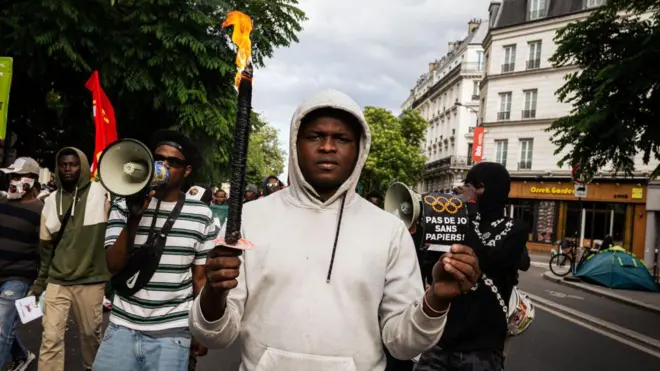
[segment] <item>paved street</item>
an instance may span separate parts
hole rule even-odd
[[[607,337],[608,332],[586,324],[578,318],[555,311],[549,312],[538,307],[536,320],[524,335],[512,340],[511,352],[507,364],[507,370],[536,371],[580,371],[584,370],[617,371],[622,369],[640,371],[656,371],[660,369],[660,353],[641,344],[617,341],[615,336]],[[521,289],[531,294],[560,305],[600,319],[606,323],[620,326],[636,333],[660,340],[660,314],[654,313],[636,308],[563,285],[544,280],[541,276],[546,269],[537,264],[521,276]],[[237,369],[238,362],[237,358],[238,352],[236,347],[223,351],[213,351],[199,361],[198,371],[231,371]],[[67,371],[81,370],[79,346],[76,327],[71,320],[66,340],[67,344]],[[40,326],[38,322],[20,327],[20,333],[24,341],[32,351],[37,351],[40,338]],[[29,370],[37,370],[35,366]]]

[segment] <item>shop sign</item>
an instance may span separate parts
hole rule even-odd
[[[642,188],[632,188],[632,199],[643,199],[643,193],[644,189]]]
[[[587,196],[588,189],[586,184],[580,184],[576,183],[574,186],[574,193],[575,197],[580,198],[586,198]]]
[[[530,193],[535,194],[545,194],[566,195],[573,195],[574,193],[574,188],[562,187],[540,187],[532,186],[530,189]]]

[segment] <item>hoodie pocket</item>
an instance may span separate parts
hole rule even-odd
[[[256,366],[255,371],[352,371],[356,371],[356,365],[352,358],[348,357],[335,357],[311,355],[284,351],[271,348],[268,347]]]

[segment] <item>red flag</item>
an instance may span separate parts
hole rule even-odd
[[[93,113],[95,125],[95,145],[93,162],[91,170],[92,176],[95,179],[98,165],[98,160],[102,152],[108,145],[117,140],[117,135],[115,113],[113,108],[107,96],[100,85],[98,71],[94,71],[88,81],[86,82],[85,87],[92,92],[93,104]]]
[[[484,134],[484,127],[482,126],[475,127],[473,135],[474,141],[472,152],[472,158],[473,162],[481,162],[483,158]]]

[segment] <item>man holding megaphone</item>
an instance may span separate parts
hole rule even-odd
[[[193,299],[199,292],[204,283],[204,265],[207,252],[211,250],[217,233],[210,208],[202,202],[181,192],[185,179],[201,165],[200,156],[194,144],[184,135],[175,131],[166,130],[155,133],[153,153],[139,142],[131,140],[120,141],[107,149],[99,161],[99,179],[112,193],[126,197],[116,199],[112,206],[105,238],[107,264],[117,293],[114,297],[110,321],[94,364],[94,371],[117,370],[117,360],[121,359],[121,370],[140,370],[148,365],[150,369],[180,371],[187,371],[191,341],[188,325],[188,315]],[[205,349],[193,344],[192,355],[205,355]]]

